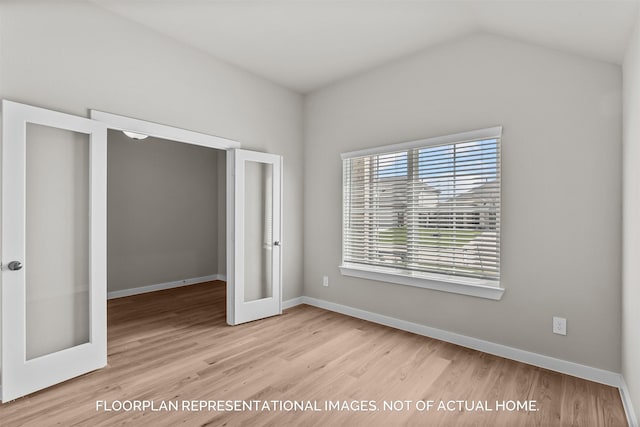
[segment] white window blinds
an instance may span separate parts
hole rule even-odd
[[[343,155],[343,265],[397,272],[414,276],[437,274],[465,278],[481,279],[484,283],[497,286],[499,281],[500,261],[500,150],[501,127],[373,149],[369,152],[347,153]]]

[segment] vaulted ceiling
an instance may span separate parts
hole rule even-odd
[[[490,1],[324,0],[255,1],[159,0],[92,0],[97,5],[227,62],[301,93],[309,92],[338,80],[453,39],[478,31],[488,32],[604,61],[621,64],[638,6],[637,0],[565,1]]]

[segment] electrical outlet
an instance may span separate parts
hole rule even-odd
[[[323,276],[323,279],[322,284],[324,287],[328,287],[329,285],[329,280],[328,276],[324,275],[326,276]]]
[[[557,317],[553,317],[553,333],[561,335],[567,335],[566,326],[567,321],[565,318]]]

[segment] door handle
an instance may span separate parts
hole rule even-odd
[[[279,246],[281,245],[280,241],[276,241],[272,244],[275,246]]]
[[[12,271],[16,271],[21,270],[23,266],[22,266],[21,262],[17,261],[11,261],[8,265],[8,269]]]

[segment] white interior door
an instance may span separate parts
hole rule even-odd
[[[2,176],[2,401],[5,402],[107,365],[106,364],[106,125],[92,120],[3,100]]]
[[[227,152],[227,222],[228,226],[227,251],[227,323],[233,325],[281,314],[281,183],[282,157],[277,155],[234,149]]]

